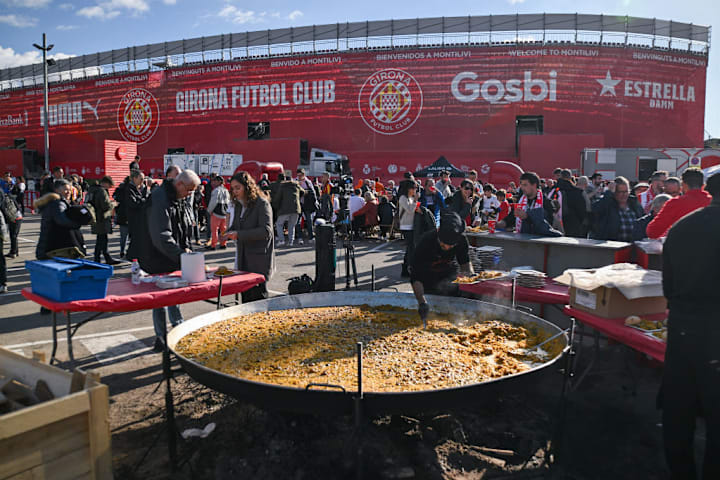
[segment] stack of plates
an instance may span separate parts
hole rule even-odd
[[[481,247],[470,247],[470,259],[474,269],[478,271],[485,270],[496,269],[496,266],[502,258],[503,254],[503,248],[494,246],[485,246]]]
[[[542,272],[534,270],[514,270],[517,275],[517,285],[528,288],[541,288],[545,286],[546,274]]]

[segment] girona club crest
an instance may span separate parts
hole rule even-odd
[[[374,73],[366,80],[361,89],[358,98],[358,106],[361,117],[367,126],[378,133],[386,135],[393,135],[401,133],[409,129],[419,117],[423,104],[423,97],[421,88],[413,76],[403,70],[392,68],[388,68]]]
[[[160,113],[157,101],[153,95],[147,90],[140,88],[134,88],[125,93],[118,106],[117,119],[119,131],[125,140],[143,144],[150,140],[156,132],[159,124],[159,119]]]

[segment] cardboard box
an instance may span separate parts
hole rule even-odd
[[[571,286],[569,290],[570,304],[573,308],[591,313],[601,318],[625,318],[631,315],[645,315],[663,313],[667,310],[667,302],[664,296],[646,297],[630,300],[625,297],[617,288],[600,287],[590,291],[582,290]]]

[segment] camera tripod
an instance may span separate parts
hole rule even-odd
[[[343,209],[343,219],[342,221],[345,225],[345,234],[343,237],[343,246],[345,250],[345,263],[346,283],[345,290],[350,290],[350,269],[352,266],[352,277],[356,288],[358,285],[358,279],[354,246],[352,241],[353,233],[351,218],[349,213],[349,209]]]

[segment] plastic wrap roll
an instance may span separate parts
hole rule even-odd
[[[193,252],[191,253],[183,253],[181,256],[181,263],[182,279],[190,283],[195,283],[202,282],[206,280],[204,253],[200,252]]]

